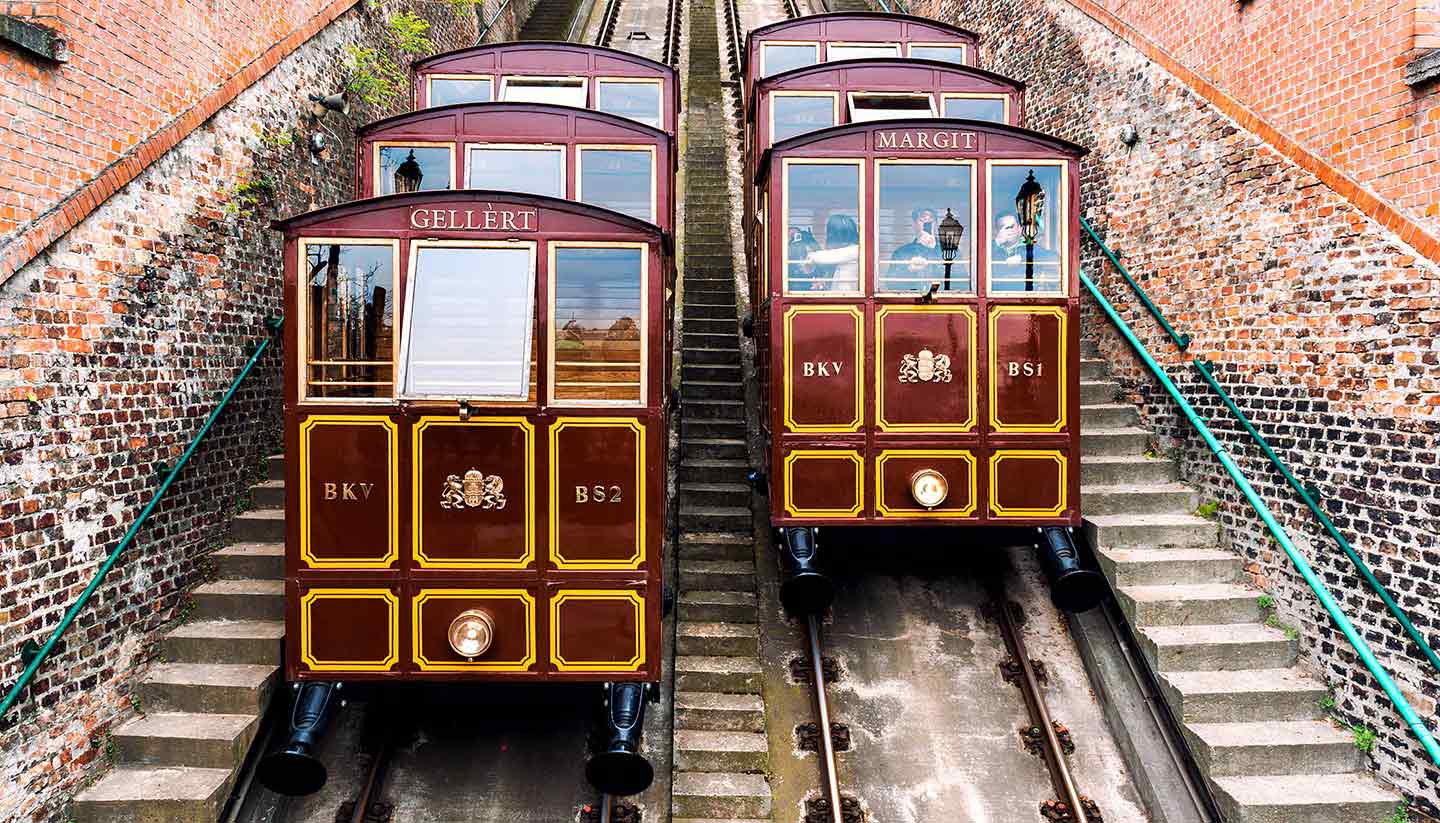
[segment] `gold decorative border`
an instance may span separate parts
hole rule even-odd
[[[550,659],[557,671],[593,672],[602,671],[637,671],[644,663],[646,644],[644,598],[639,592],[632,590],[569,589],[556,591],[550,598]],[[622,661],[591,661],[580,663],[566,661],[559,653],[560,606],[568,600],[627,600],[633,604],[635,611],[636,638],[634,655],[629,659]]]
[[[965,433],[973,430],[978,417],[977,359],[978,335],[978,321],[974,310],[968,306],[942,306],[938,307],[885,305],[878,308],[875,320],[876,370],[876,425],[881,432],[932,432]],[[884,334],[883,321],[886,316],[893,313],[957,314],[969,317],[968,367],[965,379],[968,390],[969,416],[961,423],[889,423],[885,417],[885,386],[887,376],[884,371]]]
[[[1033,518],[1038,517],[1054,517],[1064,512],[1068,506],[1068,461],[1066,456],[1058,450],[1045,450],[999,449],[992,453],[989,465],[989,483],[990,495],[989,508],[992,516],[997,517]],[[1060,474],[1059,482],[1060,496],[1058,505],[1050,509],[1012,509],[1000,506],[996,500],[996,490],[1000,487],[998,481],[998,467],[1001,462],[1011,459],[1052,460],[1058,465]]]
[[[783,384],[783,420],[788,431],[806,433],[846,433],[858,431],[861,427],[864,414],[864,366],[863,313],[859,307],[851,305],[828,305],[800,306],[790,305],[784,314],[784,344],[782,364]],[[855,327],[854,359],[855,379],[855,414],[853,420],[845,424],[833,425],[822,424],[816,425],[798,424],[793,420],[792,409],[793,384],[790,366],[792,361],[793,319],[800,314],[848,314],[853,316]]]
[[[645,474],[646,430],[642,422],[636,418],[600,417],[561,417],[556,419],[549,431],[549,558],[556,569],[631,570],[639,568],[646,561],[646,506],[647,500]],[[558,434],[567,427],[625,427],[636,432],[635,443],[635,529],[636,535],[635,550],[631,557],[623,560],[566,560],[561,552],[559,526],[559,469]]]
[[[299,444],[300,556],[308,568],[339,569],[388,569],[399,556],[398,525],[398,484],[399,472],[397,452],[398,425],[386,415],[312,415],[301,424],[299,430]],[[389,500],[387,516],[388,551],[383,557],[339,558],[316,558],[311,550],[310,524],[310,431],[321,426],[372,426],[379,425],[387,434],[387,461],[389,468]]]
[[[300,602],[300,659],[310,671],[389,671],[399,660],[399,598],[392,590],[381,588],[317,588],[308,590]],[[363,600],[382,600],[386,603],[389,614],[389,651],[387,657],[379,661],[321,661],[314,656],[311,645],[310,618],[312,604],[321,599],[328,600],[346,599]]]
[[[992,307],[988,320],[989,379],[988,394],[988,407],[989,425],[995,433],[1055,433],[1065,430],[1068,424],[1068,314],[1064,308],[1056,306],[1025,306],[1007,305]],[[998,382],[1001,375],[996,344],[998,318],[1005,315],[1053,316],[1059,318],[1058,339],[1058,416],[1055,422],[1050,424],[1007,424],[1000,421],[997,414],[998,404]]]
[[[784,462],[783,504],[787,514],[794,517],[839,518],[852,518],[859,517],[863,508],[864,496],[864,461],[858,450],[818,449],[796,449],[787,455]],[[854,466],[855,504],[849,509],[800,509],[793,504],[793,464],[801,460],[816,460],[847,460]]]
[[[521,672],[526,671],[536,662],[536,602],[534,597],[525,589],[446,589],[440,590],[421,590],[412,597],[412,658],[421,671],[455,672],[478,671],[502,671]],[[421,605],[429,600],[450,600],[478,598],[518,600],[525,604],[525,620],[526,654],[520,661],[432,662],[424,656],[421,635]]]
[[[532,566],[535,555],[534,426],[524,417],[502,417],[461,421],[456,419],[428,416],[420,419],[414,426],[412,435],[413,449],[413,524],[412,550],[417,566],[421,568],[456,569],[524,569]],[[423,431],[432,427],[521,428],[525,434],[523,466],[524,478],[524,553],[518,558],[431,559],[424,551],[422,505]]]
[[[916,450],[896,449],[880,451],[875,463],[876,502],[875,506],[877,513],[886,517],[927,519],[968,517],[972,515],[978,506],[977,491],[977,465],[973,452],[969,450]],[[925,510],[892,510],[885,506],[884,464],[892,457],[903,458],[924,458],[957,457],[963,459],[969,468],[966,474],[969,492],[969,506],[961,509]]]

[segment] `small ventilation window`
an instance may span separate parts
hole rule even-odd
[[[501,100],[508,102],[527,102],[562,105],[584,108],[587,102],[586,81],[582,78],[556,77],[506,77],[502,82]]]
[[[849,101],[851,122],[866,122],[878,120],[936,116],[932,98],[928,95],[851,94]]]

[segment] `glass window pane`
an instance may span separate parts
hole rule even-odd
[[[387,245],[330,244],[306,244],[307,354],[306,393],[309,398],[387,398],[392,395],[393,307],[394,289],[393,246]]]
[[[418,248],[410,281],[413,292],[406,327],[409,338],[402,391],[405,396],[477,397],[524,401],[529,396],[534,305],[533,267],[529,248],[475,248],[429,246]]]
[[[958,118],[1000,123],[1006,123],[1005,107],[1007,102],[1002,98],[952,98],[944,100],[944,116],[948,118]]]
[[[660,110],[661,86],[657,83],[631,83],[608,81],[599,81],[597,89],[597,110],[625,117],[661,129],[661,114]]]
[[[850,98],[850,110],[851,122],[865,122],[878,120],[917,117],[930,117],[935,115],[930,96],[893,96],[883,95],[861,96],[856,95]]]
[[[971,166],[954,164],[903,164],[881,163],[877,170],[878,201],[877,216],[877,292],[924,291],[933,283],[940,283],[940,292],[972,292],[974,288],[971,249],[974,236],[971,206],[973,180]],[[940,228],[948,213],[960,224],[961,234],[951,252],[952,260],[948,272],[945,265],[946,250]]]
[[[1051,165],[992,165],[989,201],[991,234],[989,239],[990,269],[989,292],[995,293],[1063,294],[1062,257],[1065,253],[1061,239],[1064,204],[1060,197],[1062,168]],[[1037,211],[1034,242],[1026,243],[1025,230],[1018,216],[1017,198],[1032,173],[1044,196],[1041,207]]]
[[[966,64],[964,45],[946,46],[935,46],[911,45],[909,51],[911,58],[926,59],[957,64]]]
[[[860,169],[858,165],[794,163],[787,167],[785,198],[787,240],[786,251],[786,291],[791,292],[832,291],[859,291],[859,199]]]
[[[761,77],[774,75],[793,69],[813,65],[819,62],[818,55],[818,44],[768,44],[762,44]]]
[[[640,402],[642,365],[644,358],[642,328],[643,248],[566,247],[555,250],[553,345],[553,393],[555,400]]]
[[[583,149],[580,153],[580,200],[584,202],[604,207],[648,221],[654,221],[651,205],[652,179],[652,154],[647,151],[596,149]]]
[[[798,135],[835,125],[835,99],[830,97],[787,95],[774,95],[773,100],[773,143]]]
[[[379,168],[373,194],[380,195],[418,191],[442,190],[451,188],[451,149],[442,147],[383,146],[379,148]]]
[[[871,59],[900,56],[900,49],[899,44],[877,44],[847,45],[829,44],[827,48],[827,62],[855,59]]]
[[[467,188],[492,189],[544,195],[560,198],[566,197],[564,179],[564,149],[514,149],[487,147],[474,147],[469,150],[467,166]]]
[[[429,107],[463,103],[482,103],[491,102],[493,95],[493,86],[490,77],[478,78],[430,78]]]
[[[564,105],[580,108],[586,107],[586,93],[583,80],[560,78],[507,78],[502,88],[503,99],[508,102],[529,102]]]

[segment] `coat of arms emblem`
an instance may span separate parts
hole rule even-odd
[[[499,475],[485,475],[482,471],[472,468],[462,476],[451,474],[446,479],[440,502],[441,508],[456,509],[471,507],[499,510],[504,508],[507,502],[504,493],[504,482]]]
[[[907,354],[902,357],[898,378],[901,383],[929,382],[948,383],[954,379],[950,366],[951,362],[949,355],[936,354],[928,349],[923,349],[916,354]]]

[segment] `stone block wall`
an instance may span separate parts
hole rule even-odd
[[[915,11],[977,30],[985,67],[1026,81],[1028,126],[1084,144],[1094,151],[1082,166],[1083,211],[1177,327],[1195,338],[1186,355],[1179,352],[1087,239],[1083,265],[1216,431],[1432,730],[1437,728],[1440,679],[1386,611],[1201,379],[1190,360],[1194,355],[1216,363],[1216,376],[1299,476],[1319,487],[1329,513],[1435,648],[1440,646],[1440,300],[1440,269],[1357,205],[1366,195],[1353,185],[1327,183],[1233,118],[1070,0],[932,0]],[[1380,732],[1372,757],[1379,773],[1433,814],[1440,802],[1440,774],[1210,452],[1093,302],[1086,298],[1084,336],[1098,344],[1157,438],[1156,449],[1175,451],[1189,480],[1219,505],[1225,539],[1246,558],[1248,572],[1277,602],[1279,619],[1300,632],[1303,654],[1334,689],[1338,720]],[[1174,37],[1210,37],[1214,25],[1176,18]],[[1116,136],[1124,124],[1135,125],[1141,140],[1128,148]],[[1145,8],[1177,15],[1184,2],[1162,2]],[[1384,89],[1352,106],[1380,105]]]

